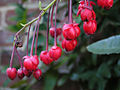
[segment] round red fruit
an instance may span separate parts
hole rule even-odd
[[[14,68],[8,68],[6,72],[8,76],[11,80],[14,80],[16,78],[17,70]]]
[[[50,50],[49,52],[49,56],[54,60],[56,61],[57,60],[61,57],[62,52],[61,48],[57,46],[53,46]]]
[[[63,35],[65,39],[70,40],[77,38],[76,37],[76,32],[73,26],[73,24],[64,24],[63,29]]]
[[[77,40],[68,40],[64,39],[62,42],[62,48],[66,50],[66,51],[70,51],[74,50],[77,44]]]
[[[39,63],[39,60],[37,55],[33,55],[35,56],[31,56],[30,58],[33,64],[37,67]]]
[[[17,74],[20,79],[23,79],[24,75],[23,70],[22,69],[18,69]]]
[[[32,73],[29,69],[28,71],[24,66],[23,71],[24,75],[28,77],[30,77]]]
[[[47,65],[51,63],[53,60],[54,59],[50,58],[49,53],[46,51],[42,51],[40,55],[40,59],[43,63]]]
[[[79,37],[79,36],[81,32],[81,31],[77,23],[74,23],[73,25],[76,32],[76,38]]]
[[[97,24],[95,20],[91,20],[87,22],[84,22],[83,24],[83,28],[85,32],[87,35],[94,34],[97,28]]]
[[[43,72],[39,69],[37,69],[33,72],[33,76],[38,80],[40,80],[42,73]]]
[[[25,59],[23,65],[24,63],[24,67],[27,69],[32,71],[33,70],[33,66],[34,66],[30,58],[29,59]]]
[[[95,12],[92,10],[87,9],[83,9],[81,12],[81,20],[84,21],[94,20],[96,17]]]
[[[50,29],[50,34],[54,39],[55,32],[55,28],[53,27],[51,28]],[[56,31],[56,36],[58,37],[60,34],[61,36],[62,30],[61,28],[57,28]]]
[[[87,5],[86,6],[85,5],[84,1],[80,1],[80,3],[78,9],[77,16],[80,15],[82,10],[86,8],[84,7],[87,7],[85,6],[89,7],[88,5],[88,1],[87,0]],[[92,7],[92,5],[97,5],[92,1],[90,1],[90,7],[91,9]]]
[[[97,0],[98,7],[99,6],[101,6],[103,8],[110,9],[113,5],[113,0]]]

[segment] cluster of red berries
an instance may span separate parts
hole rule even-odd
[[[16,77],[17,75],[19,79],[23,79],[25,75],[26,76],[29,77],[33,74],[33,75],[38,81],[40,78],[42,73],[40,69],[38,68],[39,60],[37,55],[36,53],[33,57],[32,53],[31,56],[28,56],[28,53],[26,56],[25,55],[21,61],[21,59],[17,50],[18,46],[16,46],[16,42],[13,49],[11,60],[10,63],[10,67],[8,68],[6,72],[8,76],[11,80],[14,80]],[[18,57],[21,67],[20,69],[16,70],[16,68],[12,68],[12,65],[14,53],[15,49],[16,51],[16,53]],[[25,62],[22,61],[23,59],[24,61]],[[32,49],[33,51],[33,48]]]
[[[62,31],[64,38],[64,40],[62,42],[62,48],[66,50],[66,51],[70,51],[74,50],[77,45],[77,38],[80,34],[80,32],[81,32],[79,27],[78,24],[74,23],[70,23],[72,24],[64,24],[63,29],[63,33]]]
[[[80,4],[79,4],[77,16],[80,15],[81,15],[81,20],[84,21],[83,26],[84,31],[87,35],[94,34],[97,28],[97,24],[95,18],[96,20],[96,15],[93,9],[92,10],[92,5],[95,5],[95,3],[91,1],[90,2],[86,1],[88,2],[82,1],[80,1]]]
[[[55,46],[51,47],[51,48],[48,53],[48,51],[42,51],[40,55],[40,60],[44,62],[43,63],[47,65],[51,63],[53,61],[54,61],[58,60],[61,56],[62,52],[61,48],[57,46]]]
[[[54,39],[54,47],[53,45],[49,51],[48,52],[48,32],[47,34],[47,40],[46,38],[47,42],[46,40],[47,44],[46,47],[46,51],[42,51],[40,55],[40,59],[44,64],[48,65],[54,61],[57,61],[61,56],[62,52],[61,48],[57,46],[57,36],[58,38],[59,34],[60,36],[62,31],[61,28],[56,28],[56,17],[57,11],[58,1],[56,4],[55,19],[55,27],[53,24],[53,15],[55,4],[53,6],[51,16],[51,27],[49,31],[49,24],[48,27],[48,31],[46,31],[51,33],[50,34]],[[48,23],[49,21],[49,16],[48,18]]]
[[[73,22],[72,17],[72,0],[68,0],[68,12],[69,10],[68,21],[69,21],[68,24],[64,24],[62,30],[61,28],[57,28],[56,25],[57,5],[58,7],[59,0],[57,0],[57,2],[58,3],[54,3],[52,10],[51,17],[51,27],[49,31],[49,20],[50,12],[51,8],[49,9],[47,25],[47,30],[46,37],[47,35],[46,42],[46,50],[41,52],[40,57],[40,59],[44,64],[49,65],[51,62],[56,61],[60,58],[62,53],[62,49],[61,48],[57,46],[57,37],[63,35],[64,39],[63,38],[61,47],[67,51],[67,52],[72,51],[74,50],[77,45],[77,37],[79,37],[81,32],[81,31],[77,23]],[[37,46],[38,38],[39,26],[39,22],[41,18],[41,14],[43,13],[40,13],[39,18],[35,27],[32,44],[31,48],[31,52],[29,57],[28,54],[28,48],[29,34],[31,25],[30,25],[28,33],[27,42],[27,48],[26,52],[27,54],[22,59],[24,60],[23,63],[17,51],[17,47],[21,47],[22,45],[16,42],[18,42],[17,39],[18,33],[16,34],[16,38],[15,42],[13,49],[12,56],[11,54],[10,66],[6,71],[8,76],[11,80],[15,79],[17,75],[20,79],[23,79],[24,76],[30,77],[33,73],[33,75],[38,81],[41,77],[42,73],[41,69],[38,68],[39,62],[39,58],[37,55]],[[81,16],[81,20],[85,23],[83,23],[83,28],[85,32],[87,35],[94,34],[97,28],[96,17],[96,15],[93,9],[92,5],[97,5],[93,2],[88,0],[81,0],[78,9],[77,16],[79,15]],[[108,9],[112,7],[113,3],[113,0],[97,0],[97,4],[103,8],[104,8]],[[16,50],[17,55],[20,63],[21,67],[20,69],[16,70],[16,68],[12,68],[13,58],[15,50]],[[48,50],[48,46],[49,32],[54,39],[54,46],[52,46],[50,50]],[[53,15],[55,4],[56,4],[55,19],[55,27],[53,24]],[[33,55],[33,51],[35,39],[36,32],[37,30],[36,42],[35,51],[35,55]]]
[[[6,72],[7,72],[8,77],[12,80],[13,80],[17,77],[15,76],[18,76],[18,78],[23,79],[24,77],[25,76],[30,77],[32,74],[33,72],[33,76],[38,80],[40,79],[42,73],[40,69],[36,69],[33,71],[28,70],[24,67],[25,68],[21,68],[17,70],[15,69],[17,68],[8,68]]]

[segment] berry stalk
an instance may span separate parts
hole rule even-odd
[[[37,33],[36,38],[35,51],[35,55],[37,55],[37,45],[38,41],[39,29],[39,23],[38,24]],[[40,21],[41,17],[40,15],[39,21]]]
[[[48,48],[49,36],[49,20],[51,7],[49,9],[48,16],[47,27],[46,40],[46,50],[48,53]],[[53,5],[53,7],[54,7],[54,6]]]
[[[26,54],[28,57],[28,48],[29,40],[29,36],[31,25],[31,23],[28,30],[27,41],[27,45],[26,50]]]
[[[14,42],[14,44],[13,49],[10,62],[10,68],[12,68],[13,59],[15,51],[16,46]]]
[[[53,20],[53,16],[55,4],[55,2],[52,8],[51,20],[51,27],[54,27]]]
[[[85,5],[87,5],[87,0],[85,0]]]
[[[70,5],[69,10],[69,22],[70,24],[73,23],[72,14],[72,0],[70,0],[69,7]]]
[[[17,50],[17,48],[15,48],[17,56],[18,56],[19,62],[21,66],[21,69],[23,69],[23,67],[21,59],[19,54]]]
[[[54,37],[55,35],[54,44],[56,47],[57,45],[57,33],[56,30],[57,32],[56,28],[57,30],[56,23],[56,19],[57,13],[57,9],[59,1],[60,0],[57,0],[56,6],[55,17],[55,32]]]
[[[37,26],[39,23],[41,17],[41,13],[40,11],[39,18],[37,21],[37,24],[36,24],[33,36],[33,38],[32,42],[30,55],[32,56],[33,55],[33,51],[35,38],[37,27]]]
[[[90,0],[86,0],[88,1],[88,6],[90,6]]]
[[[68,22],[70,22],[69,18],[70,18],[69,14],[70,16],[69,12],[70,8],[70,3],[69,5],[70,1],[71,0],[68,0]]]

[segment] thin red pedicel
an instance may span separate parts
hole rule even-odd
[[[72,0],[70,0],[69,5],[70,5],[69,8],[70,6],[69,11],[69,23],[72,24],[73,23],[72,16]]]
[[[54,37],[55,35],[54,41],[54,45],[57,46],[57,33],[56,30],[57,32],[56,28],[57,30],[56,23],[56,19],[57,13],[57,9],[59,1],[60,0],[58,0],[56,4],[56,8],[55,15],[55,32]]]
[[[48,48],[49,36],[49,20],[51,7],[50,8],[48,14],[48,15],[47,27],[46,40],[46,50],[48,53]],[[53,6],[54,8],[54,5]]]
[[[39,23],[38,24],[37,33],[36,37],[35,50],[35,55],[37,55],[37,45],[38,41],[39,29]],[[40,16],[39,20],[40,22],[41,17]]]
[[[13,59],[15,51],[16,45],[14,44],[12,53],[10,63],[10,67],[12,68]]]
[[[31,24],[30,24],[27,35],[27,42],[26,53],[27,57],[28,55],[28,50],[29,38],[30,28],[31,30]]]
[[[17,56],[18,56],[19,62],[21,66],[21,69],[23,69],[23,67],[21,59],[19,54],[17,48],[15,48]]]
[[[53,15],[55,6],[55,2],[52,8],[51,19],[51,27],[54,27],[53,20]]]
[[[33,38],[32,42],[30,55],[32,56],[33,54],[33,50],[34,46],[35,36],[37,28],[37,26],[40,20],[41,16],[41,12],[40,11],[39,18],[37,21],[37,24],[36,24],[33,36]]]

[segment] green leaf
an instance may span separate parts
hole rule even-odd
[[[4,81],[3,86],[4,87],[8,86],[8,85],[11,81],[12,80],[8,79]]]
[[[102,40],[92,44],[87,47],[88,51],[93,53],[96,54],[111,54],[115,53],[116,54],[120,53],[120,35],[116,35],[118,36],[113,36],[109,38]]]
[[[105,88],[107,81],[104,79],[99,79],[98,88],[98,90],[105,90]]]
[[[68,77],[69,76],[63,76],[63,77],[59,79],[57,85],[60,86],[61,86],[67,81]]]
[[[16,88],[28,82],[26,81],[28,80],[22,80],[12,85],[11,88]]]
[[[97,77],[102,77],[111,78],[111,76],[110,67],[105,63],[101,64],[101,65],[97,71],[97,75],[96,73]]]
[[[78,73],[73,73],[71,76],[71,80],[76,81],[80,79],[78,78],[80,78]]]
[[[53,71],[51,74],[50,72],[46,74],[45,77],[44,89],[42,90],[54,90],[55,84],[56,86],[57,78],[58,78],[55,72],[54,74]]]
[[[39,9],[42,10],[42,6],[41,8],[42,4],[40,0],[39,3]]]
[[[86,71],[86,72],[79,74],[79,78],[83,80],[88,80],[94,77],[96,73],[95,71]]]

